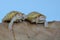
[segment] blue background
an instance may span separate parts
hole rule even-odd
[[[47,21],[51,21],[54,20],[59,21],[60,19],[60,0],[0,0],[0,22],[1,22],[4,16],[9,12],[15,10],[22,12],[26,14],[31,13],[29,12],[35,11],[39,12],[47,16]]]

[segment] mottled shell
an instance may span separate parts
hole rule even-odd
[[[41,16],[47,17],[42,14],[37,12],[32,12],[27,15],[27,20],[31,21],[31,20]]]
[[[20,12],[16,11],[12,11],[10,12],[3,18],[2,22],[10,21],[14,16],[18,14],[20,14],[24,15]]]

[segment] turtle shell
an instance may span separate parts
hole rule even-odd
[[[27,20],[31,21],[31,20],[41,16],[45,16],[44,17],[46,16],[42,14],[37,12],[32,12],[27,15]]]
[[[12,11],[10,12],[3,18],[2,22],[10,22],[12,18],[18,14],[20,14],[24,15],[20,12],[16,11]]]

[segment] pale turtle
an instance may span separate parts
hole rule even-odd
[[[44,23],[45,28],[46,27],[48,23],[46,21],[46,16],[38,12],[34,12],[36,11],[32,12],[27,15],[27,19],[26,20],[30,21],[32,23],[36,23],[36,24],[40,23]]]
[[[11,30],[12,30],[12,27],[13,23],[18,21],[18,19],[21,23],[23,19],[24,21],[26,17],[23,13],[16,11],[12,11],[10,12],[3,18],[2,22],[9,22],[8,28]]]
[[[3,18],[2,22],[10,22],[11,20],[16,17],[16,19],[15,22],[17,22],[17,19],[21,19],[21,20],[24,20],[25,19],[25,15],[22,13],[17,11],[12,11],[7,14],[7,15]],[[17,17],[16,17],[17,16]]]

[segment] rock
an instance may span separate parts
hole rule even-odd
[[[26,22],[26,21],[21,23],[15,23],[13,24],[13,31],[11,32],[8,30],[8,23],[2,23],[0,24],[0,40],[60,40],[60,29],[58,27],[60,27],[60,26],[58,22],[54,22],[54,23],[49,23],[49,25],[48,24],[49,28],[45,28],[43,25],[43,24],[30,24],[29,22]],[[52,25],[55,25],[55,27],[52,26]],[[57,26],[59,26],[57,27]]]

